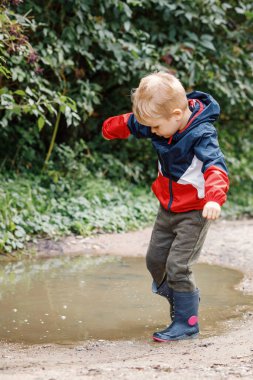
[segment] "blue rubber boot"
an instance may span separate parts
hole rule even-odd
[[[153,281],[152,286],[152,292],[160,295],[164,297],[169,301],[170,307],[170,316],[172,321],[174,317],[174,313],[173,296],[173,289],[169,287],[167,280],[165,279],[159,287],[157,287],[157,285],[155,281]]]
[[[197,336],[199,332],[198,318],[199,296],[199,292],[197,288],[194,292],[178,292],[174,290],[173,291],[174,316],[173,321],[166,329],[159,332],[153,333],[153,338],[155,341],[164,342],[187,339],[193,338]]]

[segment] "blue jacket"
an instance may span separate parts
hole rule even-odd
[[[103,134],[105,138],[126,138],[131,134],[138,138],[150,138],[153,146],[157,153],[158,157],[158,176],[152,185],[152,189],[164,208],[176,212],[182,212],[194,209],[202,209],[207,201],[215,201],[221,205],[225,202],[228,189],[228,173],[223,155],[220,149],[217,137],[217,132],[213,124],[220,114],[220,108],[217,102],[211,95],[199,91],[195,91],[187,94],[189,108],[192,112],[191,116],[183,130],[177,131],[173,136],[168,139],[157,135],[151,132],[151,128],[141,124],[137,121],[133,113],[126,114],[113,117],[106,120],[103,125]]]

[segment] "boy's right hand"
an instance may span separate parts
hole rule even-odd
[[[102,129],[102,134],[104,138],[108,140],[118,138],[123,138],[121,139],[127,138],[130,134],[130,132],[127,125],[127,122],[131,114],[132,113],[126,113],[128,114],[124,114],[112,117],[109,118],[104,121]]]

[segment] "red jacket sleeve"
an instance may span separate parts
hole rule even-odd
[[[221,151],[219,146],[216,129],[211,125],[205,125],[205,132],[198,141],[195,145],[194,150],[195,154],[199,160],[203,163],[202,171],[204,176],[205,182],[205,203],[212,201],[219,203],[221,205],[225,202],[227,197],[226,194],[229,188],[228,170],[225,163],[224,156]]]
[[[225,202],[227,198],[226,194],[229,188],[229,180],[226,172],[221,169],[215,166],[211,166],[205,171],[204,175],[205,183],[205,199],[206,203],[210,201],[213,201],[219,203],[221,207]]]
[[[113,139],[125,139],[129,137],[130,133],[130,131],[127,125],[128,120],[131,114],[133,113],[126,113],[128,114],[124,114],[112,117],[109,118],[104,121],[102,129],[102,133],[103,137],[110,140]]]

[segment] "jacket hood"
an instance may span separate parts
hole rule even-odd
[[[194,104],[190,101],[196,99],[195,105],[191,107],[193,112],[189,121],[193,120],[192,121],[191,126],[193,125],[195,126],[201,123],[201,124],[206,122],[213,123],[218,117],[220,113],[220,107],[217,101],[209,94],[199,91],[194,91],[192,92],[187,94],[187,98],[190,104]],[[193,117],[198,113],[197,117]]]
[[[181,131],[177,131],[173,136],[173,140],[177,141],[181,139],[187,133],[201,124],[208,123],[213,123],[218,117],[220,113],[220,107],[217,101],[210,95],[206,93],[199,91],[194,91],[187,94],[188,104],[192,112],[191,116],[185,128]]]

